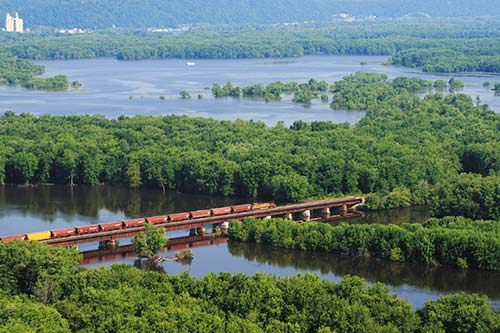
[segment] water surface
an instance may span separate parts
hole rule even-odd
[[[0,109],[37,114],[67,115],[74,114],[102,114],[113,119],[121,115],[133,116],[139,114],[156,115],[179,114],[200,117],[210,117],[226,120],[240,119],[262,121],[271,126],[282,120],[288,126],[295,120],[311,121],[318,120],[355,123],[364,116],[364,112],[331,110],[327,104],[316,101],[309,107],[292,103],[287,96],[284,101],[268,103],[241,98],[214,99],[209,88],[215,83],[231,82],[240,86],[277,81],[294,81],[305,82],[312,78],[332,83],[346,75],[361,71],[367,71],[387,74],[391,78],[402,76],[420,77],[431,80],[450,79],[451,75],[436,75],[423,73],[417,69],[382,65],[387,57],[369,56],[308,56],[302,58],[276,59],[195,60],[196,66],[185,66],[186,60],[170,59],[163,60],[123,61],[104,59],[38,62],[46,67],[46,76],[65,74],[72,80],[80,80],[84,86],[79,90],[67,92],[45,92],[28,90],[18,87],[0,86]],[[475,97],[480,95],[481,103],[489,104],[494,110],[500,111],[500,98],[489,89],[482,86],[485,81],[500,82],[500,76],[492,74],[453,75],[466,83],[465,93]],[[187,100],[180,99],[178,93],[183,90],[188,91],[194,98]],[[197,94],[203,95],[203,99],[197,100]]]

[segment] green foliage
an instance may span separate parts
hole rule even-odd
[[[191,99],[191,95],[187,92],[185,91],[181,91],[179,94],[179,96],[183,99]]]
[[[21,85],[26,88],[44,90],[67,90],[69,87],[78,88],[82,85],[79,81],[69,82],[67,77],[64,75],[58,75],[48,78],[35,78],[35,76],[42,75],[45,70],[43,66],[37,65],[29,61],[14,57],[10,57],[0,54],[0,84]]]
[[[167,239],[166,232],[164,228],[157,228],[154,224],[146,223],[144,226],[145,231],[136,236],[132,239],[132,243],[134,247],[134,251],[138,253],[146,255],[150,257],[155,256],[157,252],[163,249],[167,243]]]
[[[331,21],[332,15],[338,13],[351,13],[359,17],[371,15],[400,18],[410,13],[421,12],[429,13],[434,17],[459,16],[464,18],[464,12],[471,16],[500,16],[500,11],[486,0],[478,0],[473,3],[464,0],[460,0],[450,3],[444,0],[433,1],[429,0],[416,1],[390,0],[357,1],[339,0],[333,3],[326,0],[312,0],[306,3],[296,0],[278,1],[257,3],[247,0],[241,0],[235,8],[230,0],[213,0],[208,7],[205,2],[197,0],[188,2],[177,0],[166,2],[159,0],[150,0],[124,3],[117,0],[102,0],[96,3],[90,3],[73,0],[35,0],[28,4],[21,0],[11,0],[7,2],[0,2],[0,9],[3,13],[16,10],[20,12],[30,26],[46,26],[71,28],[75,27],[90,28],[110,28],[112,23],[118,27],[164,27],[187,23],[244,24],[316,21]]]
[[[324,122],[295,122],[289,128],[279,125],[269,128],[262,123],[247,121],[232,122],[176,116],[156,117],[142,116],[107,119],[102,116],[75,116],[65,117],[17,115],[9,111],[0,117],[0,141],[5,144],[0,149],[0,181],[13,183],[42,182],[88,184],[107,183],[177,190],[190,193],[237,195],[271,200],[275,195],[284,201],[299,201],[310,197],[333,196],[375,192],[369,198],[369,204],[374,208],[388,208],[428,203],[435,185],[456,178],[463,170],[486,175],[496,175],[499,169],[498,156],[500,116],[487,108],[476,107],[470,97],[459,94],[448,95],[432,94],[422,98],[401,93],[387,102],[373,105],[362,120],[354,126]],[[376,81],[362,85],[392,84],[385,78],[366,74],[357,74],[343,80],[345,85]]]
[[[41,304],[24,297],[8,297],[0,296],[0,332],[5,333],[63,333],[70,332],[69,326],[67,322],[60,314],[57,310],[52,307]]]
[[[53,248],[39,242],[17,241],[13,242],[0,242],[0,279],[3,292],[11,295],[22,294],[27,294],[32,295],[35,291],[36,285],[48,279],[52,279],[60,275],[64,275],[73,270],[74,265],[80,262],[80,254],[74,247],[70,250],[62,248]]]
[[[287,25],[247,26],[203,26],[181,34],[169,34],[147,33],[143,31],[114,29],[85,34],[69,35],[44,33],[20,34],[0,34],[3,51],[7,54],[27,59],[74,59],[104,57],[113,57],[124,60],[167,58],[240,58],[295,57],[304,55],[343,54],[370,55],[390,55],[392,64],[414,67],[422,67],[424,71],[445,72],[477,71],[500,72],[500,30],[495,19],[476,20],[462,17],[454,20],[441,18],[422,20],[383,20],[372,22],[361,21],[347,24],[315,23]],[[73,12],[81,13],[81,3],[78,9],[65,11],[64,17]],[[134,18],[145,11],[142,4],[141,9],[133,13]],[[108,23],[111,13],[100,12]],[[152,21],[148,20],[146,25],[150,26]],[[228,3],[226,10],[233,7]]]
[[[229,231],[229,237],[234,240],[260,243],[277,247],[350,255],[369,255],[393,261],[405,261],[429,263],[433,260],[447,265],[480,269],[496,271],[500,271],[500,222],[486,222],[465,220],[456,222],[449,218],[442,220],[432,220],[422,226],[418,224],[406,224],[401,226],[389,225],[357,225],[342,224],[336,227],[323,223],[314,223],[298,224],[292,221],[276,219],[268,220],[249,219],[243,222],[232,222]]]
[[[407,301],[398,298],[381,284],[367,285],[364,280],[358,277],[347,276],[340,282],[323,281],[317,276],[309,274],[287,277],[280,277],[258,273],[253,276],[224,273],[217,275],[210,273],[202,278],[194,278],[185,273],[178,275],[170,275],[158,272],[138,270],[129,265],[117,264],[109,268],[79,269],[65,268],[52,275],[45,282],[57,287],[58,292],[47,298],[40,298],[46,289],[44,284],[37,283],[36,299],[29,299],[25,296],[0,296],[0,332],[207,332],[406,332],[437,331],[470,332],[493,331],[498,328],[498,314],[491,311],[487,299],[479,296],[462,294],[445,296],[436,301],[427,301],[423,308],[415,311]],[[73,257],[73,252],[64,248],[53,249],[44,244],[34,243],[46,262],[57,262],[63,257]],[[13,254],[9,262],[28,263],[34,252],[18,251]],[[301,233],[303,244],[314,244],[313,238],[306,233]],[[282,224],[276,224],[273,234],[287,231]],[[6,281],[10,273],[0,269],[0,281]],[[263,237],[270,238],[269,229],[259,229]],[[328,237],[327,228],[314,237]],[[0,245],[15,248],[19,247],[19,242]],[[397,254],[398,250],[392,250],[393,256]]]
[[[479,175],[469,174],[462,174],[457,177],[438,184],[435,191],[431,204],[431,208],[435,216],[439,217],[451,215],[456,216],[463,216],[478,219],[491,219],[500,220],[500,176],[483,177]]]
[[[477,295],[468,295],[460,293],[455,295],[443,296],[438,301],[427,301],[423,307],[417,311],[422,320],[425,324],[421,331],[434,331],[438,327],[440,331],[447,332],[492,332],[492,324],[490,320],[494,320],[492,315],[489,321],[482,321],[481,318],[489,318],[490,306],[487,298]]]
[[[234,86],[229,82],[228,82],[223,86],[218,85],[220,84],[213,84],[212,91],[212,93],[215,98],[228,97],[240,97],[241,95],[241,88],[239,87]]]

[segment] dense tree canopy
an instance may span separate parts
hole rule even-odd
[[[346,12],[359,16],[375,15],[385,17],[399,17],[416,12],[426,12],[422,16],[430,15],[439,17],[450,16],[500,16],[500,11],[487,0],[476,0],[473,4],[469,1],[463,0],[448,1],[444,0],[364,0],[360,1],[340,0],[333,1],[323,0],[310,0],[306,2],[295,0],[256,1],[244,0],[239,1],[237,7],[230,0],[192,0],[187,2],[178,0],[163,1],[159,0],[131,1],[108,0],[94,1],[59,0],[33,0],[28,4],[22,0],[1,0],[0,5],[0,13],[19,11],[26,20],[26,24],[32,27],[37,25],[72,28],[76,27],[89,28],[108,28],[114,25],[121,27],[161,27],[187,23],[245,23],[243,24],[315,21],[330,21],[333,15]]]
[[[346,255],[362,256],[369,255],[393,261],[407,261],[425,263],[437,263],[468,268],[472,268],[496,271],[500,271],[500,222],[494,221],[477,221],[450,217],[442,220],[432,219],[423,225],[419,224],[403,224],[402,226],[374,224],[367,225],[359,224],[343,224],[336,226],[324,223],[312,223],[298,224],[293,221],[277,219],[267,220],[250,219],[242,222],[238,221],[232,222],[229,232],[230,238],[234,240],[260,243],[284,248],[323,252]]]
[[[30,299],[20,290],[8,290],[0,295],[0,332],[9,332],[223,332],[421,332],[422,326],[431,331],[442,330],[448,332],[463,330],[468,332],[497,331],[500,327],[500,315],[491,311],[488,299],[475,295],[458,294],[443,297],[436,301],[429,301],[416,312],[407,301],[400,299],[381,284],[367,285],[362,278],[348,276],[338,283],[323,281],[318,277],[310,274],[288,277],[280,277],[264,274],[252,276],[223,273],[219,275],[209,274],[202,278],[192,278],[188,274],[170,275],[159,272],[145,272],[128,265],[115,265],[110,268],[76,269],[66,266],[59,267],[58,274],[39,279],[34,295]],[[13,253],[12,261],[29,262],[33,253],[31,242],[14,242],[0,245],[5,252]],[[67,249],[54,249],[42,244],[37,244],[37,249],[44,253],[47,261],[59,261]],[[6,270],[0,270],[0,281],[4,281],[11,276]],[[31,249],[28,253],[23,253],[22,248]],[[463,316],[464,310],[471,316]]]
[[[305,123],[297,120],[289,129],[280,124],[270,128],[261,123],[241,121],[232,122],[174,116],[160,117],[137,116],[132,118],[122,117],[112,120],[99,116],[35,117],[28,114],[16,115],[9,111],[0,117],[0,138],[5,144],[0,150],[0,182],[43,182],[96,184],[101,183],[126,184],[132,187],[144,186],[178,190],[191,193],[217,194],[267,198],[277,197],[283,201],[297,201],[314,196],[368,193],[375,192],[382,196],[399,193],[390,200],[372,201],[374,208],[384,208],[415,203],[427,203],[430,199],[430,190],[441,182],[446,182],[462,172],[474,172],[481,175],[495,175],[499,172],[495,157],[495,145],[500,139],[499,123],[500,116],[484,106],[475,106],[470,96],[458,94],[431,94],[422,99],[402,88],[395,89],[394,95],[370,107],[366,117],[354,126],[324,122]],[[361,94],[349,95],[347,102],[359,103],[360,99],[371,99],[372,89],[361,88]],[[391,85],[415,85],[414,81],[395,80]],[[356,83],[349,82],[354,76],[345,79],[345,87]],[[362,87],[389,83],[367,83]],[[337,103],[340,98],[334,97],[333,103]]]

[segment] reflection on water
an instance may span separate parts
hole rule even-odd
[[[122,219],[156,215],[243,203],[247,199],[199,195],[189,195],[176,192],[164,192],[157,190],[131,190],[122,187],[102,186],[78,186],[73,188],[65,186],[39,186],[31,188],[23,188],[15,186],[0,187],[0,236],[15,234],[81,225],[113,221]]]
[[[405,208],[401,208],[381,211],[369,212],[364,212],[365,217],[349,220],[349,223],[380,224],[391,224],[400,225],[404,223],[423,223],[430,217],[430,213],[427,207],[409,207]],[[340,223],[339,221],[334,224]]]
[[[382,282],[390,286],[392,290],[416,306],[421,306],[426,299],[435,299],[442,293],[461,291],[474,292],[487,295],[494,301],[492,305],[500,310],[500,290],[497,286],[500,279],[500,273],[456,269],[447,267],[431,267],[419,264],[401,263],[392,263],[371,258],[358,258],[335,256],[327,254],[275,249],[252,244],[231,243],[226,244],[224,239],[195,243],[203,247],[193,247],[194,258],[192,262],[167,262],[148,267],[149,263],[137,260],[137,256],[123,254],[104,256],[97,255],[96,260],[89,260],[88,268],[118,262],[128,263],[142,269],[153,269],[177,275],[187,269],[195,276],[203,276],[210,272],[225,272],[251,274],[259,272],[281,275],[291,275],[307,272],[318,274],[323,278],[337,281],[347,274],[359,275],[371,282]],[[20,188],[13,186],[0,187],[0,236],[102,222],[108,222],[121,219],[214,207],[246,202],[246,199],[193,195],[153,190],[143,190],[137,191],[108,186],[92,187],[41,186],[33,188]],[[428,211],[424,208],[406,208],[380,212],[370,212],[363,218],[350,220],[349,223],[422,223],[428,216]],[[176,251],[167,251],[164,256],[173,256]],[[93,246],[88,249],[97,249],[97,243]]]
[[[249,261],[255,261],[264,265],[283,267],[294,267],[301,270],[312,271],[319,271],[324,275],[332,273],[336,276],[355,275],[361,276],[370,282],[380,282],[395,287],[409,285],[420,288],[428,289],[444,293],[463,291],[469,293],[477,293],[487,295],[493,299],[500,300],[500,288],[497,287],[500,280],[500,273],[475,270],[463,270],[451,267],[434,267],[417,263],[396,263],[368,257],[357,257],[341,256],[321,253],[278,249],[266,246],[236,242],[229,242],[228,251],[233,256],[241,257]]]

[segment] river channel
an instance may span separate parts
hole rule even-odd
[[[451,75],[436,75],[424,73],[417,69],[384,65],[387,58],[378,56],[309,56],[300,58],[274,59],[195,60],[195,66],[186,66],[187,60],[174,59],[135,61],[120,61],[112,59],[75,60],[67,61],[40,61],[46,68],[45,77],[64,73],[72,80],[79,80],[83,85],[81,89],[67,92],[30,91],[19,87],[0,86],[0,111],[9,110],[37,114],[65,115],[84,114],[100,114],[113,118],[123,115],[161,115],[174,114],[230,120],[240,119],[262,121],[271,126],[282,120],[287,126],[297,120],[312,121],[317,120],[354,123],[363,117],[364,112],[331,110],[328,105],[315,100],[309,107],[292,103],[289,96],[282,101],[269,103],[241,98],[213,99],[210,89],[213,83],[224,83],[229,81],[238,86],[271,82],[280,80],[284,82],[294,81],[305,82],[312,78],[332,83],[346,75],[361,71],[384,73],[393,78],[400,76],[420,77],[431,80],[450,79]],[[500,82],[500,75],[478,73],[474,74],[458,74],[453,76],[465,82],[464,93],[480,97],[481,103],[488,104],[496,111],[500,111],[500,97],[494,95],[490,88],[482,87],[485,81]],[[180,91],[188,91],[193,99],[179,99]]]
[[[494,309],[500,309],[500,289],[498,289],[499,273],[470,270],[463,270],[447,267],[431,267],[419,264],[399,263],[392,263],[372,258],[357,258],[331,255],[327,254],[276,249],[257,245],[232,242],[193,248],[194,258],[190,263],[168,262],[161,264],[160,268],[170,274],[177,274],[187,270],[194,276],[203,276],[210,272],[226,272],[252,274],[262,272],[285,276],[310,272],[329,280],[338,281],[348,274],[361,276],[370,283],[381,282],[385,284],[401,297],[407,299],[415,306],[421,306],[425,300],[438,298],[440,294],[462,291],[487,295],[491,299]],[[242,203],[249,201],[242,198],[230,198],[182,194],[174,192],[163,192],[155,190],[130,190],[111,186],[93,187],[40,186],[32,188],[22,188],[14,186],[0,187],[0,236],[47,230],[133,218]],[[422,223],[430,214],[425,208],[411,208],[372,213],[363,218],[349,221],[349,223]],[[107,265],[120,262],[138,265],[134,254],[108,260],[104,257],[86,266],[91,267]],[[87,244],[80,249],[84,251],[97,249],[97,244]],[[169,238],[187,236],[187,232],[178,232],[174,234],[168,234]],[[165,256],[173,256],[176,251],[166,251]],[[123,240],[122,245],[128,242]]]

